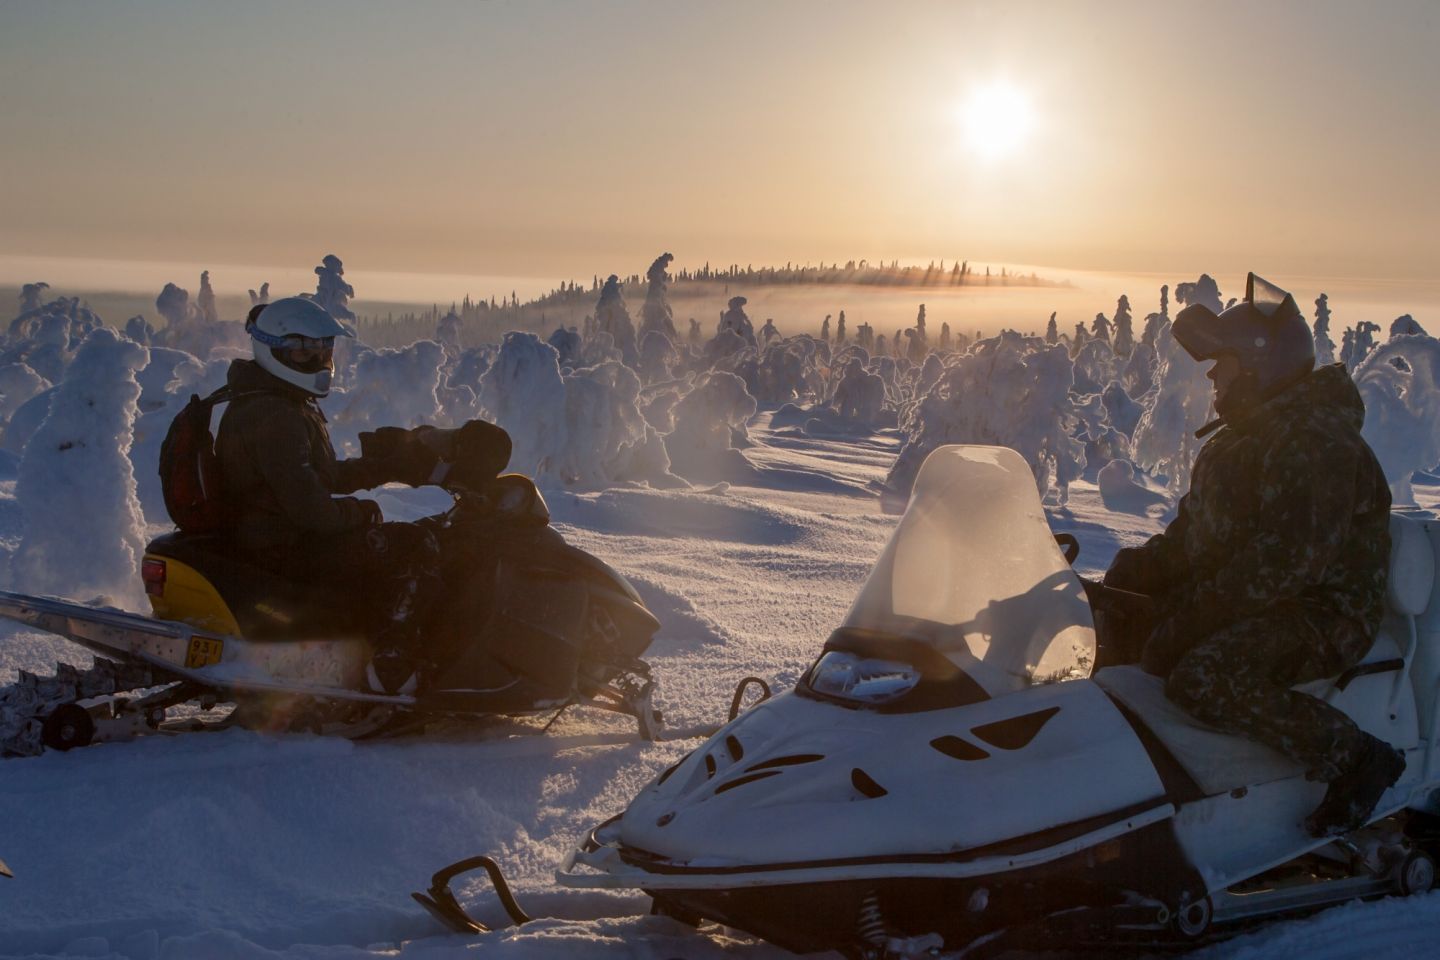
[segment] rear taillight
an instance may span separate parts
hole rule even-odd
[[[147,595],[163,597],[167,574],[166,565],[164,560],[146,558],[142,562],[141,573]]]

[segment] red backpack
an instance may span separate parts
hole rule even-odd
[[[210,426],[212,410],[217,405],[248,394],[233,394],[227,385],[203,399],[194,394],[173,420],[161,447],[159,459],[159,472],[166,509],[180,530],[189,533],[209,533],[218,531],[225,525],[224,504],[221,492],[220,473]]]

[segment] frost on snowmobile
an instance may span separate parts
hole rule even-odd
[[[1341,677],[1306,687],[1408,754],[1407,773],[1382,799],[1370,827],[1344,838],[1316,841],[1300,825],[1325,789],[1268,747],[1202,727],[1165,700],[1162,681],[1130,665],[1093,670],[1096,639],[1085,584],[1068,568],[1046,523],[1031,471],[1015,451],[953,445],[933,452],[919,474],[908,509],[844,623],[794,690],[752,707],[647,786],[622,814],[594,828],[556,873],[564,886],[643,889],[663,912],[726,923],[802,953],[830,949],[865,958],[958,955],[1028,943],[1186,940],[1220,934],[1240,921],[1360,897],[1428,889],[1434,879],[1432,793],[1440,777],[1432,755],[1440,668],[1440,610],[1430,610],[1439,530],[1434,523],[1395,517],[1389,616],[1369,657]]]
[[[0,592],[0,616],[68,637],[98,655],[89,671],[62,664],[51,678],[22,672],[18,682],[0,691],[0,755],[27,755],[149,733],[231,724],[275,730],[308,730],[357,737],[417,730],[433,720],[556,712],[571,704],[586,704],[632,716],[647,739],[656,735],[660,718],[651,705],[653,682],[642,656],[659,624],[628,582],[602,561],[566,543],[552,527],[542,496],[527,477],[505,474],[474,489],[449,484],[455,503],[447,513],[426,520],[441,546],[444,599],[428,620],[426,651],[443,666],[418,697],[369,693],[362,679],[370,654],[359,614],[363,598],[336,588],[294,583],[236,558],[215,535],[172,533],[148,544],[141,569],[154,618],[54,599]],[[166,709],[191,702],[204,709],[234,701],[236,708],[222,721],[167,720]]]

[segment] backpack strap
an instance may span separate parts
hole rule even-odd
[[[229,402],[246,397],[260,395],[268,391],[256,390],[233,392],[230,386],[225,385],[202,399],[196,394],[192,394],[191,401],[200,403],[210,408],[220,404]]]

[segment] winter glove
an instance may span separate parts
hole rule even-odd
[[[442,457],[432,446],[421,440],[421,432],[434,429],[423,427],[412,430],[394,427],[384,427],[375,431],[360,433],[362,459],[386,482],[398,482],[417,487],[438,482],[437,470]]]
[[[1143,550],[1134,548],[1127,548],[1119,550],[1102,580],[1105,586],[1137,593],[1148,594],[1153,592],[1151,582],[1153,578],[1148,575],[1149,559]]]
[[[440,456],[427,446],[422,443],[412,440],[407,446],[403,456],[395,464],[394,479],[413,487],[417,487],[439,483],[444,480],[445,471],[442,466]]]
[[[455,431],[452,482],[460,486],[478,489],[496,478],[507,466],[512,450],[511,438],[505,430],[497,425],[481,420],[470,420]]]
[[[348,529],[368,529],[383,523],[383,515],[378,503],[372,500],[349,497],[341,497],[332,500],[339,509]]]

